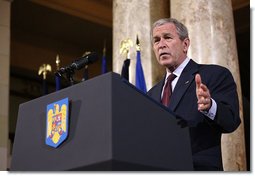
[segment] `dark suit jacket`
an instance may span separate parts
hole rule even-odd
[[[171,98],[169,109],[175,113],[177,117],[186,121],[190,130],[190,134],[194,169],[197,170],[222,170],[221,143],[221,137],[222,133],[226,133],[233,132],[240,124],[238,97],[234,80],[229,70],[223,67],[215,65],[204,65],[195,63],[192,59],[189,62],[182,72],[173,92]],[[207,86],[210,91],[211,97],[217,102],[217,110],[215,119],[212,120],[198,111],[196,92],[195,75],[198,72],[201,76],[202,82]],[[149,90],[147,94],[159,102],[161,101],[161,93],[164,83],[164,78],[150,90]]]

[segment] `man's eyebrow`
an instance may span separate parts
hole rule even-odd
[[[173,34],[171,33],[163,33],[163,36],[173,36]]]

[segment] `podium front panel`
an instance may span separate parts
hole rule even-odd
[[[114,73],[108,73],[97,77],[61,90],[36,99],[20,105],[14,143],[11,167],[11,171],[47,171],[78,170],[193,170],[188,129],[179,127],[173,114],[151,99],[151,98],[137,90],[134,86],[122,80],[118,74]],[[67,97],[70,99],[69,120],[69,134],[67,140],[62,143],[58,148],[51,147],[45,144],[46,128],[46,109],[47,105]]]

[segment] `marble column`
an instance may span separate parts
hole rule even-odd
[[[0,171],[7,170],[8,166],[9,147],[8,136],[8,124],[9,117],[8,119],[9,107],[9,80],[10,74],[9,76],[10,58],[10,12],[11,2],[6,0],[0,0],[0,98],[0,152]]]
[[[187,0],[183,1],[177,0],[171,0],[170,7],[171,17],[178,19],[186,25],[189,31],[191,43],[188,54],[190,57],[199,63],[203,63],[218,64],[227,67],[232,73],[236,83],[239,97],[240,113],[242,123],[236,131],[230,134],[224,134],[222,140],[222,149],[224,170],[231,171],[246,170],[244,131],[242,99],[238,59],[234,27],[233,14],[231,0]]]
[[[135,75],[136,53],[136,49],[135,45],[136,41],[136,36],[138,35],[140,41],[141,55],[141,60],[144,72],[147,89],[150,89],[155,82],[160,79],[164,70],[159,65],[154,57],[152,50],[150,39],[150,29],[152,24],[156,19],[164,17],[169,17],[169,0],[160,0],[162,1],[154,0],[113,0],[113,71],[120,74],[122,69],[123,62],[126,56],[120,54],[120,45],[122,40],[129,38],[133,41],[133,46],[130,50],[130,55],[129,80],[132,84],[135,84]]]

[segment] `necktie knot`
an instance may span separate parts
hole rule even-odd
[[[171,84],[172,82],[176,77],[176,75],[174,74],[170,74],[167,79],[166,86],[165,84],[162,100],[162,104],[163,104],[168,107],[168,106],[170,102],[170,97],[172,93],[172,88]]]
[[[172,73],[172,74],[169,75],[167,79],[168,80],[166,81],[171,83],[176,77],[176,75]]]

